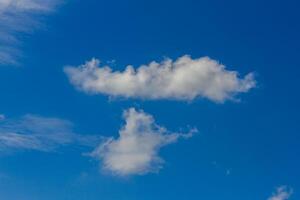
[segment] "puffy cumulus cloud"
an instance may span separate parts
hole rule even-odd
[[[19,58],[21,54],[19,47],[21,42],[18,36],[21,33],[28,33],[33,32],[36,28],[40,26],[39,17],[51,12],[55,9],[58,4],[62,2],[62,0],[0,0],[0,28],[1,26],[0,35],[0,64],[17,64]]]
[[[226,70],[225,66],[208,57],[193,59],[189,56],[185,55],[174,61],[170,59],[166,59],[159,63],[154,61],[147,65],[143,65],[135,69],[131,66],[127,66],[123,72],[118,71],[114,71],[108,66],[100,66],[100,60],[94,59],[78,67],[67,66],[64,70],[73,85],[86,92],[104,94],[115,97],[150,99],[161,99],[192,100],[199,97],[208,99],[217,102],[222,102],[229,99],[234,99],[235,95],[239,93],[243,93],[248,91],[256,85],[253,73],[249,73],[244,78],[239,78],[238,72]]]
[[[268,200],[285,200],[289,199],[293,192],[293,190],[292,189],[287,187],[288,186],[282,186],[278,187],[271,197],[268,198]]]
[[[83,135],[77,134],[72,131],[72,123],[69,121],[57,118],[47,118],[35,115],[28,114],[24,116],[19,119],[4,119],[0,121],[0,151],[23,150],[33,150],[49,152],[54,150],[61,146],[73,144],[77,144],[85,146],[95,146],[99,141],[99,137],[95,136],[87,135]]]
[[[103,169],[119,176],[136,175],[140,175],[152,172],[156,172],[161,168],[164,161],[158,154],[160,149],[164,146],[175,142],[180,138],[189,138],[198,130],[193,129],[188,133],[171,133],[164,128],[156,124],[152,116],[142,111],[138,111],[133,108],[131,108],[123,112],[123,116],[126,122],[119,132],[119,137],[116,139],[110,138],[100,144],[90,155],[101,160],[103,165]]]

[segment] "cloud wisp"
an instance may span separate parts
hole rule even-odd
[[[95,136],[75,134],[72,130],[72,123],[69,121],[57,118],[47,118],[35,115],[28,114],[24,116],[19,119],[3,119],[0,123],[0,151],[5,152],[5,151],[26,150],[32,150],[48,152],[55,151],[58,147],[74,144],[85,146],[95,146],[95,144],[99,142],[99,138]]]
[[[253,73],[249,73],[245,77],[240,78],[238,72],[227,70],[225,66],[208,57],[193,59],[189,56],[185,55],[174,61],[170,59],[166,59],[159,63],[154,61],[147,65],[143,65],[135,69],[131,66],[127,66],[124,71],[114,71],[108,66],[100,66],[100,60],[93,59],[78,67],[66,66],[64,70],[73,85],[82,91],[94,94],[104,94],[113,97],[135,98],[151,100],[162,99],[172,99],[184,101],[190,101],[199,98],[205,98],[217,102],[223,102],[227,100],[234,99],[237,94],[247,92],[256,85]]]
[[[11,65],[18,64],[18,60],[22,53],[19,49],[21,43],[20,33],[32,33],[36,28],[40,26],[40,22],[39,18],[53,11],[56,7],[63,0],[0,0],[0,28],[1,26],[0,35],[0,64]]]
[[[123,117],[125,121],[125,125],[119,131],[119,135],[118,139],[110,138],[100,144],[90,155],[95,158],[101,160],[103,170],[119,176],[140,175],[146,174],[152,172],[158,172],[162,167],[164,160],[158,155],[161,148],[169,144],[174,143],[180,138],[190,138],[198,130],[193,129],[188,133],[173,133],[162,127],[156,124],[154,118],[141,110],[137,111],[133,107],[123,112]]]
[[[6,118],[4,114],[0,114],[0,121],[4,120]]]
[[[276,189],[276,192],[273,193],[271,197],[268,198],[268,200],[288,200],[292,194],[293,192],[293,190],[292,189],[287,187],[288,186],[281,186]]]

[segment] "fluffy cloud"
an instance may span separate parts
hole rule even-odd
[[[72,123],[66,120],[61,119],[57,118],[47,118],[34,115],[26,115],[18,119],[4,119],[0,121],[0,151],[23,150],[52,151],[59,147],[76,143],[77,144],[87,146],[93,146],[99,142],[99,138],[95,136],[83,135],[76,134],[72,130]]]
[[[39,17],[52,11],[62,0],[0,0],[0,28],[1,26],[0,35],[0,64],[17,64],[18,57],[20,56],[20,52],[18,49],[21,43],[18,37],[17,38],[18,33],[27,33],[31,32],[36,29],[39,25]]]
[[[124,117],[126,123],[119,132],[119,137],[116,139],[110,138],[100,144],[91,154],[95,158],[102,160],[103,165],[103,169],[117,175],[123,176],[139,174],[140,175],[157,171],[162,167],[163,159],[158,154],[161,147],[175,142],[180,138],[190,138],[196,130],[194,129],[185,134],[179,133],[171,133],[164,128],[156,124],[152,116],[142,111],[138,111],[133,108],[124,111],[123,117]]]
[[[123,72],[118,71],[114,71],[108,66],[100,66],[100,60],[94,59],[78,67],[69,66],[64,69],[72,84],[81,90],[91,93],[104,94],[111,96],[128,98],[155,99],[163,99],[192,100],[199,97],[208,99],[217,102],[222,102],[229,99],[234,99],[236,94],[246,92],[255,86],[256,82],[252,73],[247,74],[244,78],[239,78],[238,72],[226,70],[225,66],[208,57],[193,59],[189,56],[185,55],[174,61],[170,59],[166,59],[160,63],[154,61],[147,65],[143,65],[136,69],[131,66],[127,66]]]
[[[267,200],[285,200],[289,199],[293,192],[293,190],[288,188],[287,186],[281,186],[277,188],[275,193],[273,193],[273,195]]]

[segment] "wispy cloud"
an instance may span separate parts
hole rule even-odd
[[[40,17],[53,11],[56,7],[63,0],[0,0],[0,57],[0,64],[17,64],[21,53],[19,49],[21,42],[20,33],[30,33],[37,29],[36,28],[40,26],[39,19]]]
[[[90,155],[101,160],[103,165],[103,169],[117,175],[123,176],[132,175],[140,175],[152,172],[156,172],[161,168],[164,161],[159,155],[159,151],[162,147],[175,142],[180,138],[189,138],[198,130],[193,129],[188,133],[185,134],[181,133],[172,133],[163,127],[156,125],[154,118],[150,115],[142,111],[138,111],[133,108],[124,111],[123,117],[126,123],[119,132],[119,136],[117,139],[111,138],[108,139],[99,145]]]
[[[47,118],[35,115],[28,114],[24,116],[19,119],[5,119],[0,122],[0,151],[23,150],[53,151],[59,147],[68,145],[75,144],[87,146],[93,146],[99,141],[99,137],[95,136],[86,135],[82,135],[74,133],[72,129],[73,124],[69,121],[57,118]]]
[[[0,121],[5,119],[5,115],[4,114],[0,114]]]
[[[293,189],[289,188],[286,186],[281,186],[276,189],[276,192],[273,193],[271,197],[268,198],[268,200],[285,200],[289,199],[293,192]]]
[[[100,66],[100,60],[94,59],[78,67],[65,67],[65,71],[69,78],[72,84],[81,90],[87,92],[127,98],[156,99],[172,99],[188,101],[199,97],[208,99],[217,102],[222,102],[229,99],[234,99],[236,94],[248,92],[252,88],[257,84],[252,73],[247,74],[244,78],[239,78],[238,72],[226,70],[225,66],[212,59],[205,57],[193,59],[189,56],[185,55],[174,61],[170,59],[165,59],[161,64],[154,61],[147,65],[143,65],[136,69],[131,66],[127,66],[123,72],[117,71],[114,72],[109,66]]]

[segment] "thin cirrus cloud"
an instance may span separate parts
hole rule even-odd
[[[141,175],[153,172],[158,172],[162,167],[164,160],[159,155],[159,151],[162,147],[175,142],[180,138],[189,138],[198,130],[193,129],[188,133],[173,133],[167,130],[167,129],[156,124],[154,118],[150,115],[141,110],[138,110],[131,108],[123,112],[123,117],[125,121],[125,125],[119,131],[119,135],[118,139],[110,138],[100,144],[90,155],[93,157],[102,161],[102,167],[104,171],[108,171],[115,175],[123,176],[136,175]]]
[[[127,66],[124,71],[113,71],[110,66],[100,66],[100,61],[95,58],[78,67],[68,66],[63,69],[73,85],[82,91],[94,94],[103,94],[112,97],[116,97],[135,98],[151,100],[162,99],[172,99],[185,101],[189,101],[198,98],[205,98],[217,102],[222,102],[235,99],[236,95],[240,93],[244,93],[255,87],[256,83],[253,73],[250,73],[243,77],[239,77],[239,72],[227,70],[225,66],[214,60],[208,57],[193,59],[189,56],[185,55],[174,61],[170,59],[166,59],[159,63],[154,61],[147,65],[143,65],[135,69],[131,66]]]
[[[6,64],[11,65],[18,64],[18,60],[21,55],[20,47],[22,42],[19,36],[21,32],[22,33],[31,33],[38,28],[41,24],[39,18],[44,15],[52,12],[62,0],[0,0],[0,24],[1,28],[0,33],[0,64]]]
[[[293,193],[293,189],[289,188],[286,186],[281,186],[277,188],[276,187],[276,192],[273,193],[271,197],[268,198],[268,200],[288,200],[292,194]]]
[[[72,129],[73,125],[70,121],[58,118],[48,118],[30,114],[28,114],[18,119],[2,119],[0,122],[0,152],[5,152],[21,150],[33,150],[38,151],[49,152],[54,151],[60,147],[73,144],[92,147],[99,142],[100,137],[89,135],[82,135],[74,133]]]
[[[0,114],[0,121],[5,119],[5,115],[4,114]]]

